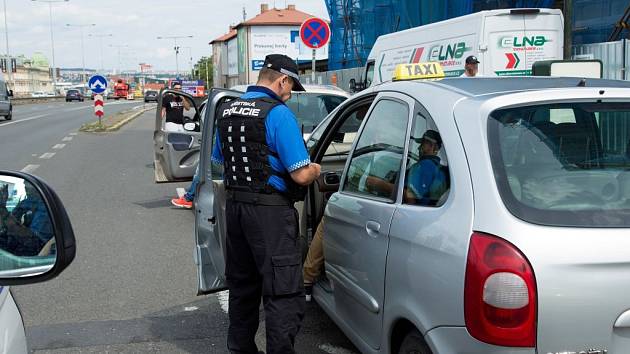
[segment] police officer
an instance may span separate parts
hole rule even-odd
[[[296,63],[285,55],[273,54],[266,57],[256,85],[248,88],[246,93],[239,98],[225,103],[219,108],[218,131],[212,158],[214,162],[223,164],[225,185],[227,193],[226,211],[227,233],[226,277],[229,290],[229,314],[228,347],[231,353],[259,353],[254,340],[259,322],[259,306],[262,295],[265,312],[267,347],[267,354],[280,353],[294,353],[294,342],[304,315],[305,301],[301,265],[301,253],[298,241],[298,215],[293,203],[304,198],[305,188],[320,175],[320,165],[310,162],[301,133],[294,115],[284,103],[291,97],[291,91],[305,91],[299,80]]]

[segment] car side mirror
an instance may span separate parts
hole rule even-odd
[[[8,95],[9,97],[13,97],[14,95],[13,90],[8,90]]]
[[[36,177],[25,173],[8,171],[0,171],[0,285],[18,285],[42,282],[53,278],[60,274],[74,259],[76,251],[76,245],[73,230],[67,213],[61,201],[55,192],[42,180]]]
[[[198,124],[194,122],[188,122],[184,124],[184,130],[186,131],[193,132],[198,131]]]

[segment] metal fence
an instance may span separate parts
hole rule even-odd
[[[351,79],[355,79],[358,83],[363,72],[362,66],[357,68],[343,69],[324,72],[317,72],[315,75],[315,81],[312,80],[311,74],[304,75],[300,76],[300,81],[303,83],[310,84],[331,85],[336,86],[346,91],[349,91],[349,84]]]
[[[609,42],[579,45],[573,46],[573,59],[598,59],[602,61],[603,65],[603,78],[607,79],[626,80],[630,78],[627,74],[627,69],[630,65],[630,41],[625,39],[615,42]]]

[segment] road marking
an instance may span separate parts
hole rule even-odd
[[[81,107],[77,107],[68,109],[63,111],[63,112],[67,112],[79,110],[92,107],[93,106],[83,106]]]
[[[4,123],[0,125],[0,127],[23,122],[32,120],[39,119],[43,117],[47,116],[47,114],[42,114],[44,115],[39,115],[26,118],[20,120],[12,121],[8,123]]]
[[[55,154],[56,153],[52,153],[48,152],[43,154],[38,158],[43,159],[48,159],[52,158]]]
[[[229,309],[229,292],[227,289],[226,291],[218,292],[217,295],[218,300],[222,310],[227,314]]]
[[[195,306],[190,306],[192,307],[186,307],[185,306],[184,311],[189,312],[195,311],[199,309],[199,308]]]
[[[36,154],[32,154],[32,157],[36,157],[38,155]]]
[[[327,353],[332,354],[353,354],[355,353],[351,351],[344,348],[336,347],[328,343],[324,344],[322,344],[318,346],[319,349]]]
[[[67,145],[65,144],[57,144],[53,146],[52,149],[62,149]]]
[[[30,173],[34,172],[40,165],[32,164],[30,164],[26,166],[21,170],[21,172]]]
[[[63,138],[62,141],[66,142],[71,141],[72,141],[73,137],[69,136],[67,136]]]
[[[69,135],[74,136],[78,135],[78,133],[76,132],[72,132],[70,133],[69,134]]]

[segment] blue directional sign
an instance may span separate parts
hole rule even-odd
[[[89,79],[88,84],[89,87],[91,91],[97,94],[102,93],[106,90],[107,86],[107,79],[104,77],[100,75],[94,75]]]

